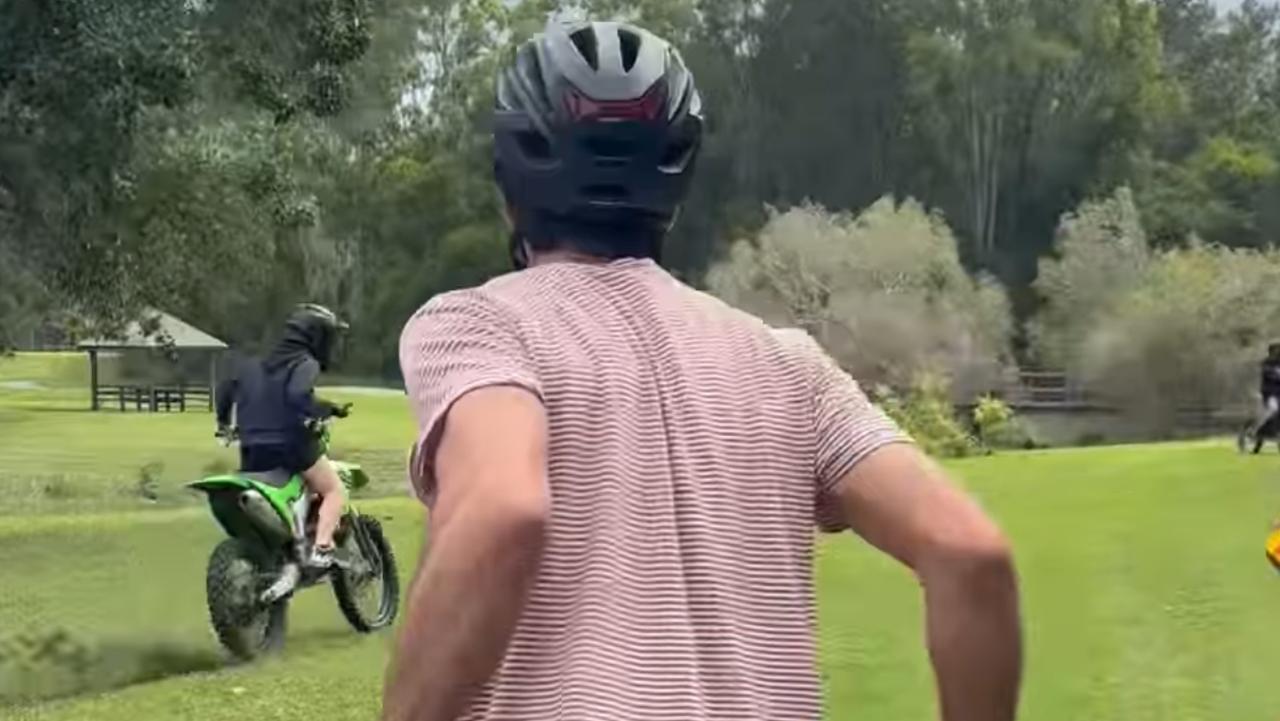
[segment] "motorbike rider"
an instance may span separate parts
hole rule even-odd
[[[1260,381],[1260,394],[1263,408],[1261,416],[1253,430],[1255,441],[1254,453],[1259,453],[1265,439],[1264,429],[1280,414],[1280,342],[1274,342],[1268,346],[1268,354],[1261,364]]]
[[[345,503],[344,489],[335,469],[324,454],[315,435],[307,426],[307,421],[347,416],[350,406],[337,404],[315,397],[314,388],[318,377],[330,364],[339,335],[349,327],[326,307],[310,303],[297,306],[288,318],[278,343],[265,359],[245,359],[216,389],[216,414],[219,437],[230,437],[233,406],[240,447],[242,472],[284,471],[302,476],[310,491],[321,498],[313,547],[305,562],[311,567],[326,568],[334,565],[334,535]]]

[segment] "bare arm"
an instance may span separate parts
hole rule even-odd
[[[840,505],[851,527],[870,543],[913,569],[925,592],[928,644],[936,675],[943,721],[1011,721],[1015,718],[1021,674],[1021,639],[1017,585],[1010,547],[1002,533],[973,500],[954,486],[937,466],[912,446],[898,443],[875,452],[844,476],[837,488]]]
[[[450,409],[434,463],[439,494],[432,515],[431,543],[428,554],[411,586],[403,626],[384,693],[383,721],[452,721],[500,665],[535,578],[543,548],[550,507],[546,478],[546,417],[540,401],[531,393],[512,387],[490,387],[466,394]]]

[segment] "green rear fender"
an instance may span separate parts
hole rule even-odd
[[[284,488],[276,488],[245,477],[233,475],[224,475],[211,477],[187,484],[187,487],[202,491],[209,494],[231,490],[256,490],[266,498],[284,523],[289,527],[293,526],[293,505],[306,490],[300,475],[295,475]]]
[[[248,479],[235,476],[227,475],[225,476],[216,476],[207,478],[186,484],[186,487],[206,492],[233,489],[239,489],[248,490],[254,487]]]

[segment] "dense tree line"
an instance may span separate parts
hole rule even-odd
[[[1051,255],[1062,216],[1125,185],[1151,251],[1182,247],[1196,239],[1230,248],[1269,248],[1280,235],[1280,12],[1257,0],[1223,16],[1206,0],[586,0],[566,4],[547,0],[254,0],[0,0],[0,345],[36,318],[111,326],[146,304],[163,307],[241,345],[261,343],[286,305],[305,297],[337,305],[355,321],[349,371],[393,376],[395,339],[406,316],[431,294],[501,272],[506,257],[485,132],[493,68],[514,41],[541,27],[548,13],[635,18],[681,45],[706,97],[711,122],[698,184],[676,230],[667,260],[685,278],[700,285],[736,240],[757,237],[771,211],[811,203],[856,214],[882,198],[912,198],[947,225],[959,263],[1002,280],[1017,316],[1028,319],[1044,302],[1033,286],[1040,260]],[[869,235],[835,222],[827,231],[855,242]],[[1034,333],[1018,334],[1017,354],[1036,353]],[[869,217],[908,222],[888,204]],[[848,281],[850,298],[872,287]],[[963,292],[989,295],[987,280]]]

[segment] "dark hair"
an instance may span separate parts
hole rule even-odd
[[[568,251],[610,260],[624,258],[650,258],[661,263],[661,250],[667,227],[660,219],[637,213],[623,213],[610,217],[597,219],[556,217],[544,212],[534,212],[534,218],[519,225],[521,229],[511,234],[511,250],[513,263],[521,268],[528,262],[523,256],[523,243],[527,243],[529,248],[537,252]]]

